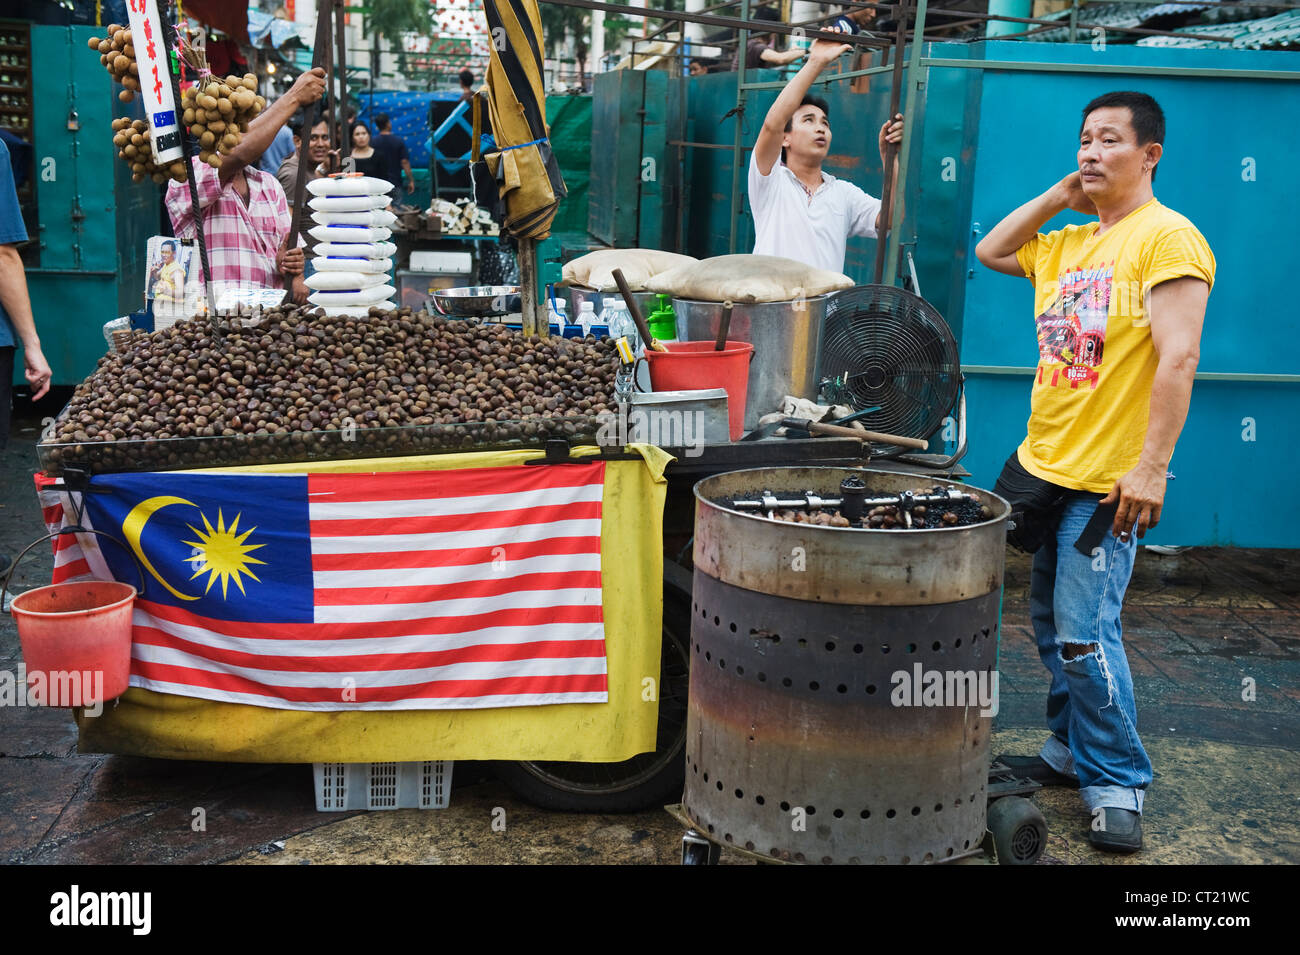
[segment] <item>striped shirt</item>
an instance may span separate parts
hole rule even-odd
[[[291,219],[285,194],[276,177],[250,166],[243,169],[248,186],[247,203],[239,196],[232,181],[222,185],[218,171],[195,158],[192,162],[213,282],[238,284],[247,287],[282,289],[286,286],[276,266],[277,252],[288,235]],[[171,181],[168,186],[166,204],[176,238],[193,239],[195,232],[188,184]]]

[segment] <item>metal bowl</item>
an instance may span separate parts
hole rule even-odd
[[[472,286],[437,290],[433,292],[434,307],[443,315],[450,317],[476,317],[517,313],[521,310],[520,286]]]

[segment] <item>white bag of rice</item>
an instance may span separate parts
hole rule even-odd
[[[354,272],[372,274],[383,274],[389,272],[393,266],[393,260],[389,258],[364,258],[316,256],[311,260],[317,272]]]
[[[338,212],[365,211],[386,208],[390,201],[387,195],[374,196],[319,196],[311,198],[308,202],[308,206],[314,211],[325,212]]]
[[[563,266],[561,285],[577,285],[604,291],[615,291],[618,287],[611,274],[616,268],[621,270],[632,291],[645,290],[648,279],[662,272],[699,261],[693,257],[654,249],[604,249],[591,252],[570,261]]]
[[[347,176],[329,177],[312,180],[306,183],[307,190],[314,196],[339,196],[378,195],[391,192],[394,186],[385,180],[374,177],[358,176]]]
[[[306,285],[313,290],[333,291],[358,290],[366,289],[387,283],[388,275],[384,272],[367,273],[356,271],[318,271],[304,280]]]
[[[312,220],[320,225],[339,225],[389,227],[395,223],[397,218],[392,212],[385,210],[368,210],[349,212],[312,212]]]
[[[346,291],[316,291],[307,298],[314,305],[326,306],[369,306],[389,298],[396,293],[396,289],[390,285],[384,284],[362,289]]]
[[[741,303],[780,302],[812,297],[855,286],[853,280],[845,275],[815,268],[787,258],[762,255],[735,254],[713,257],[657,274],[645,284],[648,291],[670,294],[678,298],[715,302],[729,301]]]
[[[391,238],[391,229],[379,227],[347,225],[317,225],[307,231],[309,235],[321,242],[354,244],[371,243]]]
[[[317,257],[371,258],[378,259],[394,256],[396,249],[395,244],[390,242],[362,243],[346,243],[325,241],[315,245],[315,253]]]

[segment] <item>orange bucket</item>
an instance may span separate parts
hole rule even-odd
[[[753,345],[747,342],[728,340],[721,351],[716,351],[714,341],[674,342],[664,343],[665,352],[646,350],[644,355],[648,363],[652,388],[656,391],[674,391],[722,388],[727,391],[729,434],[730,440],[737,441],[743,432],[750,361],[753,355]]]
[[[14,597],[10,608],[18,630],[30,684],[35,673],[43,674],[46,691],[42,704],[61,707],[89,706],[119,697],[128,688],[133,608],[136,588],[116,581],[87,581],[62,583],[33,589]]]

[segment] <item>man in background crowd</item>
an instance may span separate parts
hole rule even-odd
[[[309,182],[326,174],[324,170],[330,157],[329,120],[322,116],[311,129],[307,149],[308,163],[307,181]],[[294,151],[282,161],[275,175],[284,190],[289,206],[293,207],[297,173],[302,148],[301,137],[301,120],[295,120],[293,133]]]
[[[459,74],[459,80],[461,87],[461,101],[470,101],[474,94],[473,87],[475,79],[474,74],[468,69],[464,69]]]
[[[376,154],[380,158],[383,178],[392,183],[395,187],[389,195],[393,202],[397,202],[401,191],[402,173],[406,176],[406,194],[413,193],[415,186],[408,151],[404,141],[392,133],[390,118],[385,114],[381,113],[374,116],[377,135],[373,137],[372,146]]]
[[[789,64],[805,56],[807,51],[801,48],[795,47],[780,52],[777,48],[778,37],[776,33],[750,35],[747,46],[745,63],[746,69],[772,68]],[[753,19],[768,22],[780,22],[780,17],[777,12],[767,7],[759,7],[753,14]],[[737,69],[738,57],[733,60],[732,70]]]

